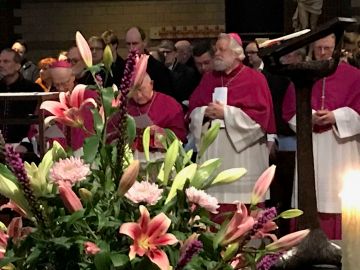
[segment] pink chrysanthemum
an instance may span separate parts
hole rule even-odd
[[[69,157],[71,158],[61,159],[53,165],[50,171],[50,177],[55,183],[59,185],[64,184],[73,186],[77,182],[85,179],[90,172],[90,168],[88,164],[84,164],[83,160],[79,158]]]
[[[163,190],[159,188],[158,189],[158,185],[154,183],[150,183],[146,181],[141,181],[143,182],[135,182],[134,184],[128,191],[125,195],[126,198],[135,203],[145,202],[146,203],[150,205],[154,205],[158,202],[161,197]]]
[[[190,203],[192,203],[196,204],[210,212],[215,214],[218,213],[217,208],[219,208],[218,200],[214,197],[206,193],[202,190],[198,190],[193,187],[189,187],[191,188],[187,188],[185,192]]]

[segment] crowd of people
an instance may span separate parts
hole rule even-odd
[[[146,72],[137,77],[142,79],[134,83],[128,106],[128,113],[134,117],[138,132],[133,149],[141,155],[142,149],[141,131],[150,125],[152,133],[163,133],[166,128],[172,130],[188,149],[192,148],[197,152],[202,134],[217,122],[221,125],[218,136],[203,156],[193,160],[200,163],[211,158],[222,158],[220,170],[241,166],[247,169],[247,175],[233,184],[212,188],[208,191],[226,205],[237,200],[249,203],[252,188],[256,180],[271,162],[279,165],[271,190],[270,203],[283,210],[291,207],[291,198],[295,175],[296,127],[294,87],[290,79],[269,73],[258,53],[258,44],[254,41],[244,44],[239,35],[234,33],[220,34],[215,42],[208,40],[190,42],[186,40],[162,40],[156,48],[148,51],[146,33],[139,27],[130,27],[124,37],[128,51],[136,50],[146,66]],[[313,110],[313,134],[316,186],[319,216],[330,238],[339,238],[339,217],[341,209],[337,193],[340,189],[342,175],[346,170],[358,168],[360,160],[360,70],[350,65],[359,51],[359,40],[342,60],[334,74],[315,83],[311,102]],[[26,58],[27,47],[25,41],[17,40],[11,47],[0,52],[0,92],[71,92],[78,84],[91,85],[95,84],[93,76],[87,69],[76,45],[54,57],[40,59],[38,67]],[[108,30],[98,36],[88,38],[94,64],[101,64],[105,47],[109,44],[113,57],[112,76],[107,76],[100,71],[98,75],[105,86],[120,87],[125,65],[124,59],[118,54],[119,40],[114,31]],[[7,143],[20,143],[19,151],[32,151],[30,141],[36,132],[28,127],[2,124],[0,128]],[[0,101],[0,118],[13,118],[26,117],[31,113],[36,113],[36,104],[13,101]],[[331,35],[315,42],[312,46],[314,60],[331,60],[335,46],[335,36]],[[59,125],[59,129],[63,134],[61,142],[75,150],[80,149],[87,135],[76,127],[68,129]],[[306,60],[307,52],[304,47],[281,58],[283,64],[295,64]],[[153,157],[161,159],[163,155],[162,145],[156,141],[156,135],[150,146]],[[96,99],[98,94],[93,90],[87,89],[87,95]],[[91,114],[86,117],[90,130],[92,123]]]

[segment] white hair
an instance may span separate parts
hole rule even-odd
[[[229,41],[229,48],[237,55],[238,55],[239,60],[242,61],[245,59],[245,56],[243,47],[234,39],[228,34],[224,33],[220,33],[218,37],[218,40],[223,39],[225,39]]]

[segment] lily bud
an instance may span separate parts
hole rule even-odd
[[[122,196],[132,187],[136,180],[139,173],[140,165],[140,164],[139,160],[134,160],[125,170],[120,180],[118,191],[119,195]]]
[[[88,190],[84,188],[80,188],[79,191],[80,198],[81,198],[83,202],[87,203],[91,203],[92,201],[93,196],[91,192]]]
[[[270,244],[265,247],[266,251],[272,252],[283,251],[287,250],[298,244],[309,234],[310,230],[306,229],[307,230],[303,230],[299,231],[286,235]]]
[[[225,251],[222,256],[223,260],[226,262],[233,258],[237,253],[239,248],[239,242],[235,242],[227,246],[226,250]]]
[[[256,182],[252,192],[251,199],[251,205],[257,205],[262,200],[268,189],[273,179],[275,172],[276,167],[277,166],[273,165],[266,170],[261,175]]]
[[[104,50],[103,55],[103,62],[106,69],[111,73],[111,68],[113,61],[113,56],[109,45],[107,45]]]
[[[101,250],[95,243],[87,241],[88,242],[84,242],[84,246],[85,252],[87,255],[95,255],[101,251]]]
[[[59,194],[66,208],[72,213],[83,209],[83,207],[80,200],[77,196],[73,191],[71,187],[71,186],[64,185],[60,185],[59,188]]]

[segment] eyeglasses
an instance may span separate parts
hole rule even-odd
[[[247,51],[244,53],[249,54],[256,54],[259,52],[257,51]]]
[[[81,59],[71,58],[67,58],[67,62],[71,64],[72,65],[73,65],[77,64],[80,60]]]
[[[328,52],[334,49],[334,46],[316,46],[315,45],[314,50],[319,51],[323,51]]]
[[[162,53],[165,57],[168,53],[169,54],[173,52],[173,50],[161,50],[160,53]]]
[[[105,50],[101,47],[90,47],[90,50],[93,51],[100,51]]]

